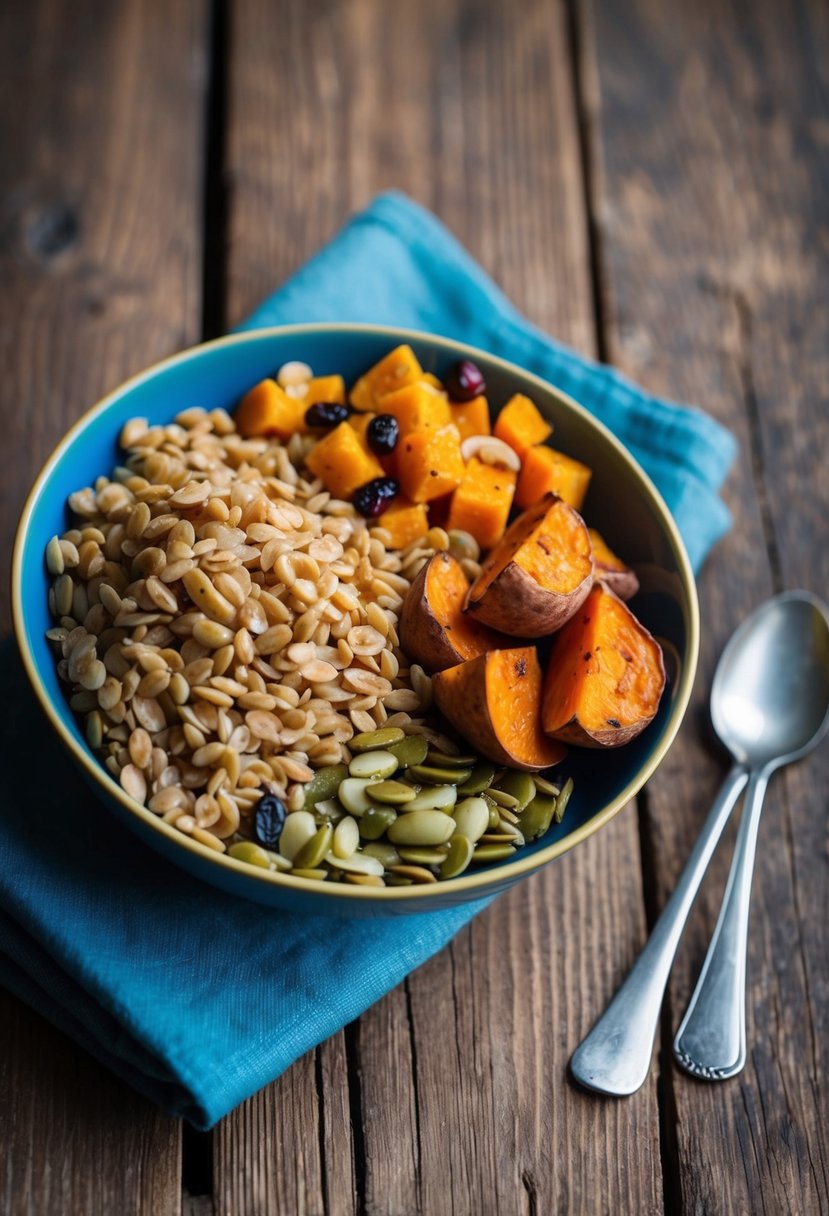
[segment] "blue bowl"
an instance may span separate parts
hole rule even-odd
[[[634,796],[665,756],[686,711],[697,663],[699,620],[694,578],[677,528],[655,487],[623,446],[584,409],[543,380],[485,352],[433,336],[380,326],[319,324],[284,327],[235,335],[199,346],[162,362],[124,384],[81,418],[54,452],[33,487],[19,523],[13,562],[13,609],[16,634],[29,679],[49,721],[97,793],[119,819],[164,856],[197,877],[241,897],[310,914],[381,915],[432,910],[496,894],[579,843],[601,827]],[[247,389],[287,360],[304,360],[319,374],[341,372],[351,381],[401,341],[411,343],[424,369],[440,375],[458,358],[471,358],[484,370],[491,402],[498,406],[517,390],[531,396],[555,427],[555,446],[592,467],[593,477],[584,509],[585,517],[637,571],[641,586],[633,605],[636,614],[663,643],[669,662],[669,682],[656,719],[632,744],[600,754],[571,749],[563,769],[576,785],[563,823],[506,861],[477,869],[443,883],[386,889],[311,882],[245,865],[192,841],[130,798],[93,756],[67,703],[44,632],[50,627],[44,549],[51,536],[68,528],[67,496],[118,464],[117,437],[124,422],[134,416],[146,417],[151,424],[166,423],[187,406],[231,408]]]

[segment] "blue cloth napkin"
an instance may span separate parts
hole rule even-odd
[[[2,742],[5,799],[0,831],[0,981],[144,1095],[204,1129],[288,1067],[295,1059],[358,1015],[450,940],[483,906],[483,901],[449,911],[376,922],[301,918],[237,900],[193,880],[141,844],[97,805],[68,758],[45,738],[44,723],[10,641],[0,651],[0,703],[15,706]],[[652,399],[608,369],[585,362],[526,323],[434,218],[398,194],[382,195],[254,315],[248,326],[325,319],[381,321],[455,336],[508,357],[560,385],[603,418],[636,453],[670,503],[697,564],[728,523],[717,490],[733,455],[733,439],[704,414]]]

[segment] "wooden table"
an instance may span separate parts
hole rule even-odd
[[[694,699],[680,737],[642,797],[587,843],[502,899],[401,987],[205,1134],[196,1134],[141,1100],[13,998],[0,1000],[0,1117],[2,1213],[238,1213],[331,1214],[812,1213],[829,1211],[827,749],[773,781],[760,838],[749,960],[749,1061],[740,1079],[712,1087],[674,1070],[669,1046],[713,927],[734,833],[719,853],[687,930],[666,1004],[658,1055],[643,1090],[622,1102],[587,1097],[566,1079],[566,1060],[626,972],[677,877],[726,766],[708,733],[706,706],[712,668],[727,636],[742,616],[771,592],[800,585],[826,595],[829,582],[829,104],[829,12],[812,0],[594,0],[281,0],[10,0],[0,8],[0,360],[8,464],[2,500],[2,543],[7,553],[24,493],[55,440],[96,397],[148,363],[235,324],[378,189],[397,185],[436,211],[533,321],[583,352],[608,360],[655,391],[701,404],[736,433],[741,455],[725,492],[736,523],[701,575],[703,653]]]

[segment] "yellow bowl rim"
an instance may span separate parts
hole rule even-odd
[[[400,903],[430,901],[439,893],[450,899],[454,893],[479,891],[482,899],[494,884],[509,883],[536,871],[584,841],[606,824],[637,794],[661,762],[677,734],[690,698],[699,655],[699,605],[693,571],[676,523],[656,486],[631,454],[600,420],[567,394],[540,377],[503,358],[467,344],[423,331],[364,323],[315,322],[241,331],[191,347],[158,361],[120,384],[81,415],[52,451],[29,492],[17,528],[12,561],[12,615],[18,646],[31,686],[57,734],[83,768],[130,812],[177,845],[250,881],[310,894],[324,899]],[[261,869],[219,853],[175,830],[124,792],[108,772],[69,732],[41,685],[23,627],[22,562],[29,522],[38,498],[56,463],[90,422],[131,389],[169,367],[195,359],[206,349],[254,342],[285,335],[324,335],[330,333],[375,334],[399,342],[423,342],[464,358],[481,357],[509,373],[532,382],[598,430],[634,472],[652,506],[663,522],[687,596],[688,620],[687,662],[682,665],[675,700],[662,740],[632,781],[609,803],[585,824],[540,851],[491,869],[466,873],[458,878],[397,888],[375,888],[344,884],[310,883],[281,872]]]

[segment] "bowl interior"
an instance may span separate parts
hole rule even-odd
[[[564,822],[521,852],[521,872],[535,867],[537,855],[561,852],[589,832],[593,819],[603,820],[634,793],[673,737],[686,705],[696,659],[696,602],[692,575],[677,534],[658,495],[630,457],[587,413],[539,380],[499,360],[440,339],[376,327],[297,327],[245,334],[197,348],[131,380],[78,423],[47,464],[24,517],[16,555],[14,587],[16,629],[33,678],[66,732],[86,751],[82,732],[67,704],[44,633],[50,626],[43,552],[50,537],[68,528],[67,495],[112,470],[119,460],[117,438],[124,421],[138,415],[152,423],[168,423],[180,410],[194,406],[232,408],[243,392],[288,359],[308,361],[317,374],[338,372],[353,380],[399,341],[410,340],[425,370],[441,375],[452,360],[471,354],[483,369],[494,409],[519,390],[530,394],[554,426],[553,445],[591,466],[593,476],[583,511],[587,523],[598,528],[612,548],[637,569],[642,587],[631,606],[642,621],[666,646],[670,681],[655,721],[631,744],[602,754],[572,748],[560,772],[574,777],[575,789]],[[441,894],[441,903],[456,889],[469,899],[488,893],[478,885],[454,879]],[[519,872],[514,861],[487,868],[496,887],[501,885],[494,871]],[[99,777],[111,793],[124,797],[103,768]],[[399,888],[389,894],[404,896],[418,888]],[[368,888],[348,888],[364,896]]]

